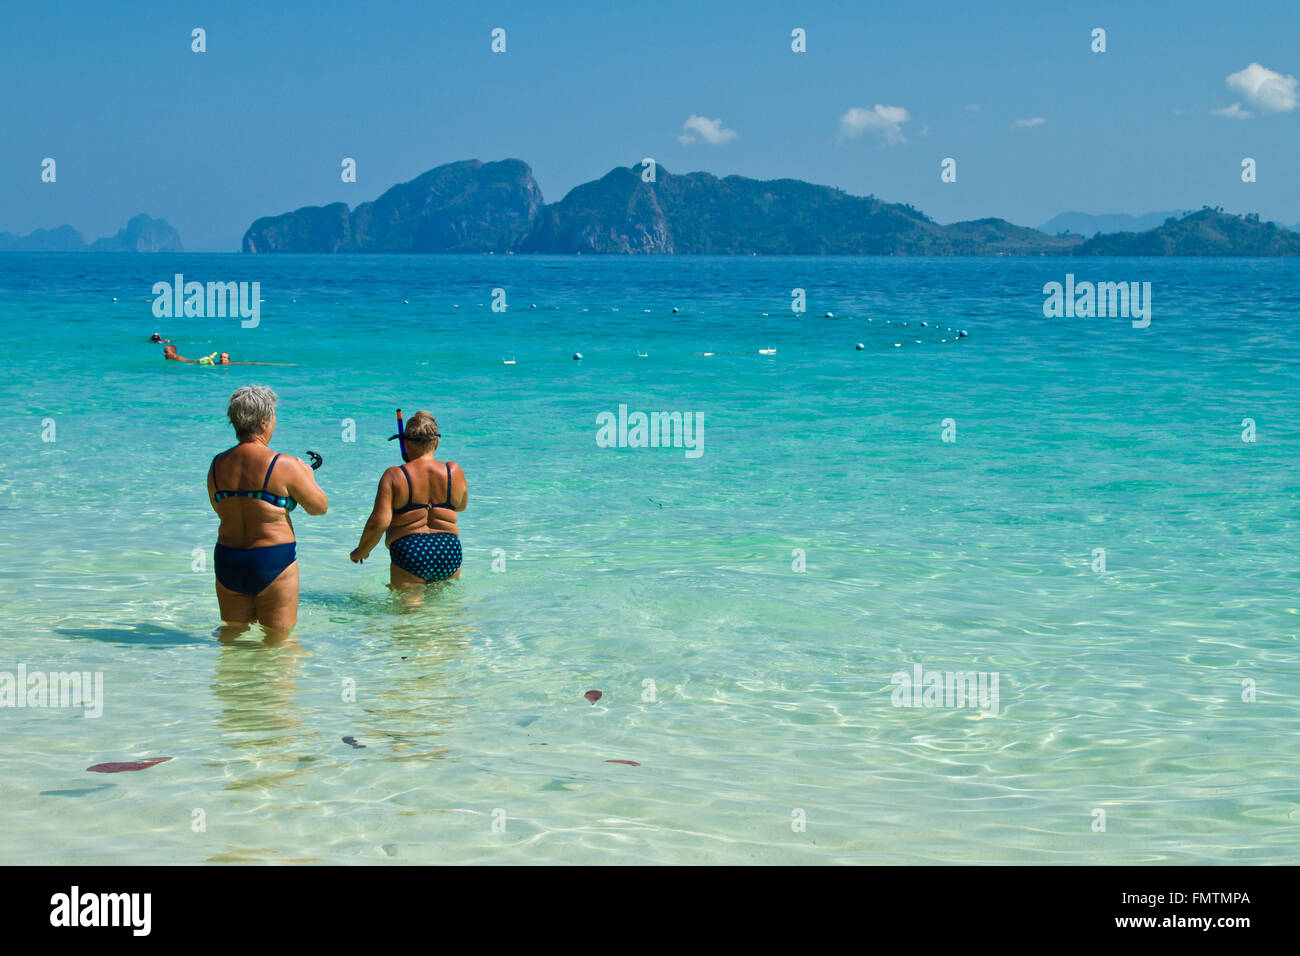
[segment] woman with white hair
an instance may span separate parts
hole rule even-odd
[[[300,503],[309,515],[324,515],[327,509],[327,496],[316,482],[313,469],[301,460],[274,452],[268,447],[275,430],[277,396],[270,388],[246,385],[233,392],[227,412],[239,443],[214,458],[206,478],[210,502],[220,521],[214,556],[216,589],[222,620],[231,625],[259,622],[270,631],[286,633],[296,625],[299,584],[295,537],[289,514]]]

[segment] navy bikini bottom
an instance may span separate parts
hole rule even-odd
[[[389,545],[390,559],[396,566],[428,582],[449,579],[459,570],[462,562],[462,549],[458,535],[446,532],[418,532],[401,537]]]
[[[289,542],[281,544],[254,548],[234,548],[217,543],[214,552],[215,578],[226,588],[237,593],[251,596],[259,594],[296,560],[296,542]]]

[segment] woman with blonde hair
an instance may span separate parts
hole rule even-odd
[[[390,587],[411,588],[459,577],[463,551],[458,535],[457,513],[466,509],[468,501],[467,481],[460,466],[453,462],[439,462],[434,458],[441,437],[435,418],[426,411],[418,411],[406,422],[402,435],[404,464],[387,468],[379,480],[374,506],[350,560],[361,564],[384,535],[390,554]]]

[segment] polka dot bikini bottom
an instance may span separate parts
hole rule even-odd
[[[391,561],[400,568],[428,582],[448,579],[458,571],[462,562],[462,547],[457,535],[445,532],[423,532],[406,535],[392,542],[389,547]]]

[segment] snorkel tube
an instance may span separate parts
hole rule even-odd
[[[399,448],[402,459],[405,462],[409,461],[404,440],[404,424],[401,410],[399,407],[396,411],[397,424],[398,428],[395,436],[399,442]]]
[[[319,469],[323,463],[323,457],[317,453],[309,449],[306,453],[311,462],[311,467],[313,471]]]

